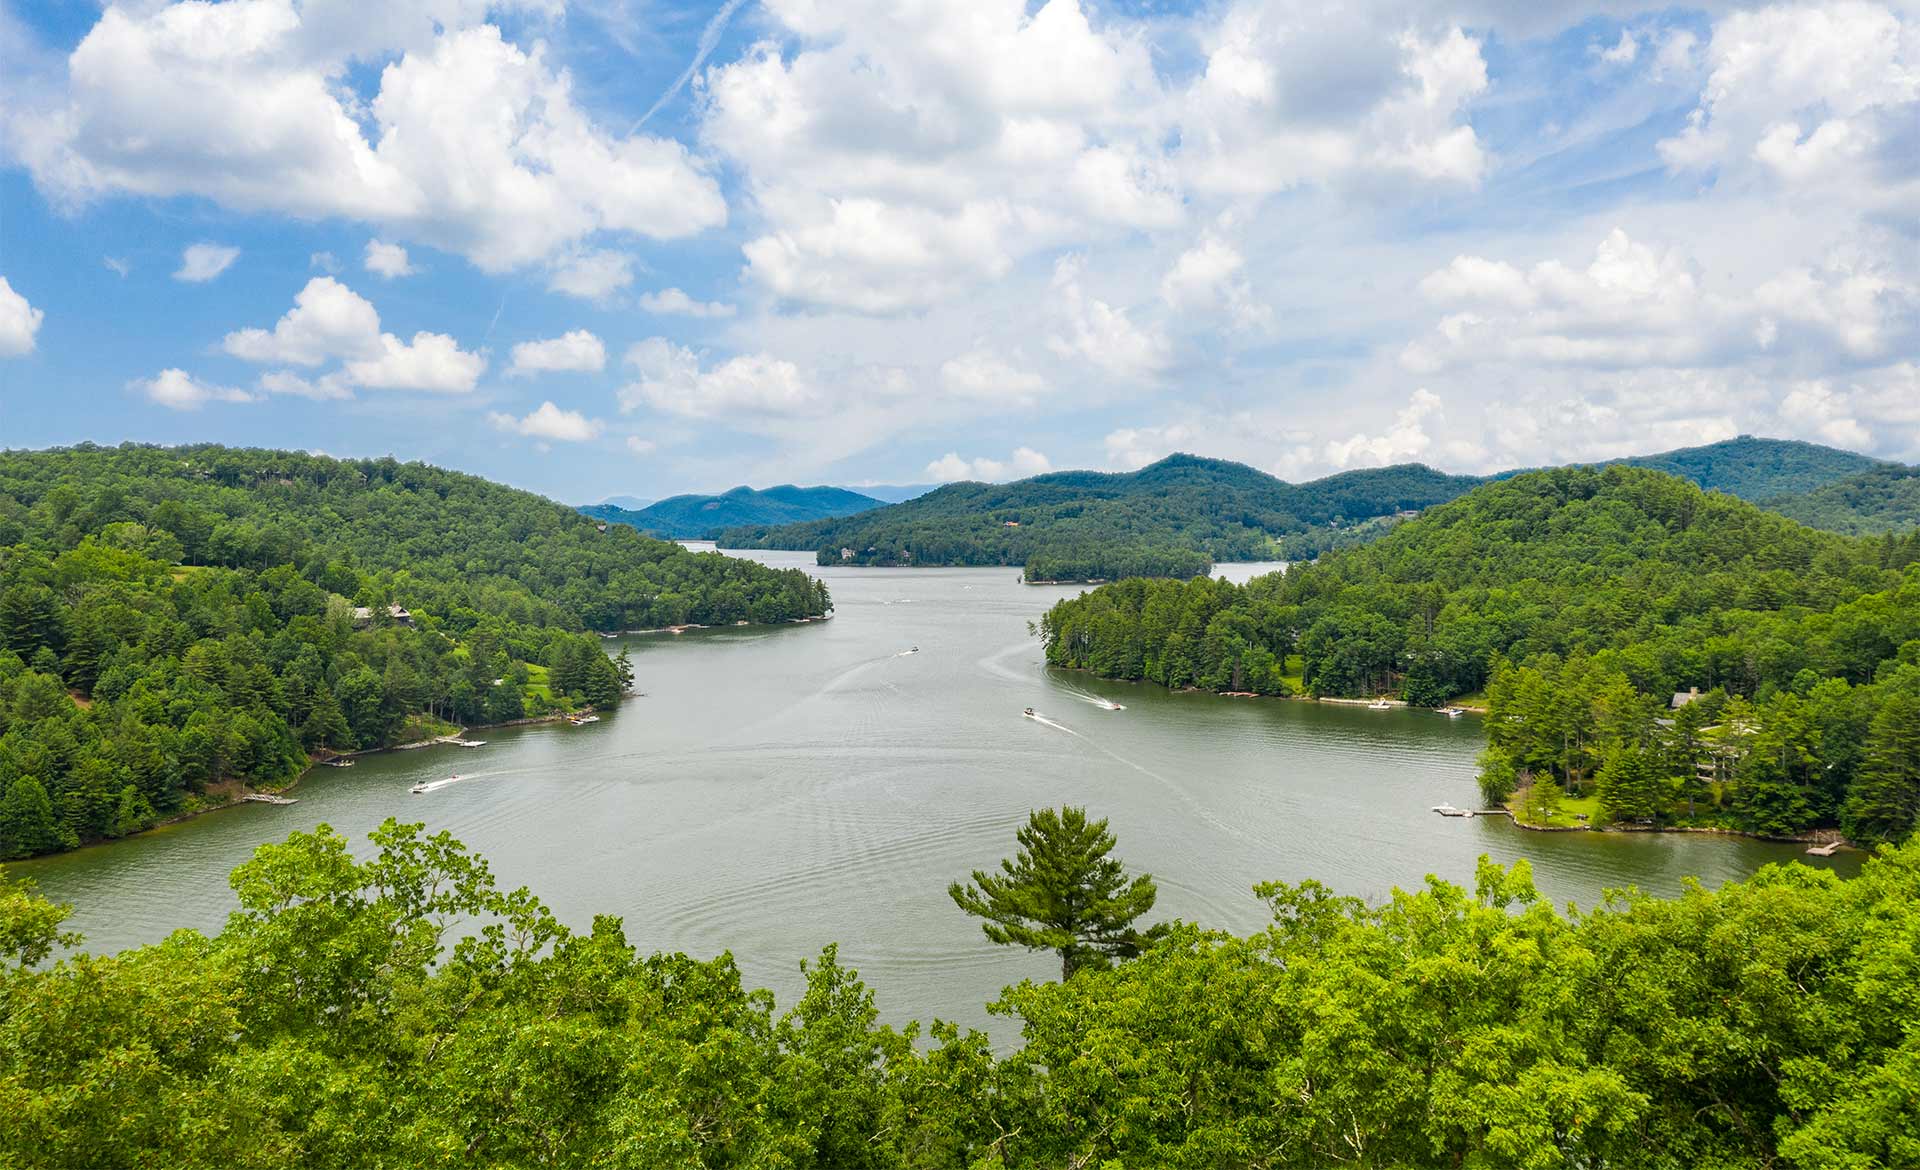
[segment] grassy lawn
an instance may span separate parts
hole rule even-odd
[[[1541,827],[1568,828],[1596,825],[1602,822],[1603,814],[1598,797],[1592,795],[1573,797],[1562,795],[1558,809]],[[1542,823],[1526,817],[1521,794],[1517,794],[1506,803],[1518,822],[1538,825]],[[1585,820],[1580,819],[1581,814],[1585,816]]]
[[[1297,653],[1287,655],[1283,665],[1283,680],[1294,694],[1305,694],[1304,677],[1304,663],[1303,656]]]
[[[1456,706],[1485,708],[1489,704],[1486,694],[1484,690],[1453,697],[1450,702]]]

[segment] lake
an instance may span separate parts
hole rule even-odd
[[[96,952],[153,942],[179,926],[215,931],[235,906],[226,877],[257,845],[324,822],[358,840],[389,815],[448,830],[488,857],[504,888],[526,884],[570,924],[584,929],[597,911],[621,915],[636,946],[708,956],[731,949],[752,984],[774,988],[786,1005],[799,985],[798,963],[832,941],[873,987],[888,1020],[940,1017],[985,1027],[984,1005],[1007,983],[1058,975],[1054,959],[991,945],[947,897],[946,885],[1013,852],[1013,834],[1031,808],[1072,802],[1111,819],[1120,857],[1159,882],[1158,914],[1248,932],[1264,921],[1250,887],[1261,880],[1318,878],[1342,892],[1379,899],[1432,873],[1471,888],[1476,857],[1531,858],[1538,884],[1558,901],[1594,905],[1603,889],[1628,886],[1673,895],[1690,876],[1714,885],[1800,855],[1800,847],[1701,835],[1526,833],[1497,818],[1441,819],[1431,806],[1476,804],[1477,717],[1450,720],[1429,712],[1183,694],[1049,670],[1027,625],[1072,588],[1021,585],[1017,569],[829,569],[837,616],[824,623],[627,637],[641,692],[598,723],[487,730],[485,748],[438,747],[364,757],[354,769],[317,769],[298,785],[294,807],[244,805],[112,844],[8,868],[77,908],[70,923]],[[755,553],[768,564],[813,569],[810,553]],[[417,797],[407,787],[456,773],[463,780]],[[1220,566],[1237,581],[1274,566]],[[1857,870],[1859,856],[1821,863]]]

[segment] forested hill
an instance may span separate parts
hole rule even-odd
[[[880,500],[841,488],[782,485],[758,491],[743,485],[719,495],[683,495],[661,500],[635,512],[608,504],[583,506],[578,511],[603,521],[628,525],[654,536],[677,539],[705,539],[723,529],[747,525],[779,525],[844,516],[883,506]]]
[[[1814,531],[1742,501],[1651,470],[1615,466],[1535,472],[1483,486],[1376,541],[1239,587],[1220,582],[1123,581],[1060,604],[1041,623],[1050,663],[1177,686],[1343,696],[1398,695],[1420,706],[1487,689],[1495,764],[1518,777],[1551,776],[1580,791],[1615,764],[1642,780],[1631,799],[1615,791],[1614,813],[1657,820],[1687,812],[1770,833],[1838,822],[1863,839],[1897,839],[1920,810],[1920,573],[1920,541],[1887,544]],[[1657,722],[1674,693],[1694,688],[1705,695],[1690,732]],[[1739,744],[1710,748],[1693,733],[1732,724]],[[1711,800],[1695,786],[1714,776]]]
[[[777,621],[823,613],[830,599],[810,577],[654,541],[622,527],[606,530],[562,505],[458,473],[388,460],[346,461],[275,451],[131,446],[0,453],[0,860],[136,831],[162,816],[221,801],[241,786],[281,786],[307,766],[309,753],[369,748],[450,729],[618,700],[623,671],[584,630],[694,622]]]
[[[1721,491],[1754,502],[1765,502],[1777,497],[1807,492],[1860,473],[1887,466],[1881,461],[1861,454],[1802,441],[1764,438],[1742,435],[1732,440],[1615,461],[1622,464],[1649,468],[1688,479],[1705,489]]]
[[[1811,526],[1839,532],[1863,535],[1909,533],[1920,528],[1920,468],[1886,463],[1809,491],[1767,499],[1765,507]]]
[[[1295,486],[1241,464],[1176,454],[1133,473],[1061,472],[1006,484],[963,483],[947,485],[920,498],[846,518],[789,526],[737,528],[719,534],[727,546],[816,550],[822,563],[845,560],[860,564],[1024,565],[1030,579],[1093,579],[1127,575],[1188,576],[1206,571],[1212,561],[1258,559],[1275,555],[1277,538],[1336,523],[1346,524],[1423,508],[1458,495],[1481,480],[1409,465],[1347,473]]]

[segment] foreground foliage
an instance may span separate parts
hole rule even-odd
[[[823,613],[829,599],[817,581],[731,558],[695,555],[622,529],[605,531],[561,505],[468,476],[391,460],[343,461],[285,452],[131,446],[0,453],[0,859],[45,852],[142,829],[157,818],[215,800],[222,781],[274,788],[295,778],[314,752],[375,748],[406,737],[617,699],[628,680],[586,630],[689,621],[780,620]]]
[[[1920,572],[1876,542],[1813,531],[1741,501],[1653,471],[1618,466],[1537,471],[1483,487],[1407,522],[1377,542],[1237,586],[1221,581],[1124,581],[1058,604],[1041,622],[1049,663],[1175,687],[1285,694],[1287,656],[1299,655],[1302,685],[1311,695],[1360,697],[1395,692],[1412,704],[1431,705],[1484,690],[1489,708],[1489,799],[1535,776],[1602,796],[1616,820],[1712,822],[1777,835],[1838,823],[1865,841],[1901,839],[1920,815],[1920,752],[1895,751],[1895,719],[1874,724],[1890,701],[1920,694]],[[1697,690],[1707,699],[1698,709],[1668,710],[1675,694]]]
[[[215,938],[183,930],[158,946],[37,969],[61,914],[16,885],[0,888],[0,1163],[23,1167],[916,1167],[1403,1167],[1861,1170],[1920,1164],[1920,844],[1888,852],[1847,882],[1800,866],[1770,867],[1748,882],[1662,901],[1627,894],[1592,912],[1561,915],[1536,896],[1526,868],[1481,864],[1473,892],[1437,880],[1372,907],[1310,883],[1261,887],[1273,925],[1244,939],[1175,923],[1138,959],[1054,983],[1012,986],[993,1009],[1020,1024],[1020,1046],[997,1056],[983,1036],[937,1023],[926,1036],[879,1025],[873,995],[829,948],[806,968],[806,993],[787,1011],[742,984],[732,959],[640,954],[610,916],[572,933],[523,889],[506,894],[455,840],[388,822],[363,862],[326,828],[263,847],[232,876],[241,908]]]

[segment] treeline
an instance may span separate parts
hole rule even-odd
[[[1654,471],[1615,467],[1557,469],[1490,484],[1396,529],[1380,541],[1236,587],[1220,582],[1121,582],[1057,605],[1040,624],[1050,663],[1168,685],[1283,693],[1279,664],[1298,654],[1302,686],[1313,695],[1362,697],[1396,693],[1413,705],[1434,705],[1487,688],[1500,663],[1539,671],[1561,714],[1553,723],[1526,723],[1541,744],[1563,727],[1579,747],[1564,765],[1545,767],[1538,752],[1511,753],[1496,737],[1495,779],[1509,765],[1519,785],[1543,768],[1578,791],[1593,791],[1605,735],[1583,740],[1598,704],[1635,704],[1636,747],[1654,748],[1647,720],[1661,718],[1676,691],[1717,689],[1748,703],[1737,714],[1769,746],[1769,718],[1834,679],[1859,706],[1848,725],[1860,729],[1915,680],[1899,666],[1920,661],[1920,578],[1880,543],[1815,532],[1745,503]],[[1795,792],[1786,800],[1760,750],[1742,749],[1715,765],[1700,747],[1693,765],[1665,754],[1661,777],[1671,794],[1654,819],[1733,818],[1756,832],[1793,832],[1843,816],[1864,738],[1805,741],[1783,725],[1777,732],[1809,754],[1783,767]],[[1685,800],[1695,769],[1723,771],[1711,808]],[[1489,688],[1490,727],[1503,728],[1521,708],[1512,691]],[[1850,818],[1865,839],[1896,839],[1901,821]],[[1920,762],[1887,766],[1920,794]],[[1646,817],[1644,802],[1615,808],[1620,817]],[[1575,685],[1592,670],[1607,682]]]
[[[1198,550],[1171,544],[1138,544],[1104,545],[1056,542],[1041,546],[1029,554],[1025,560],[1024,575],[1028,581],[1095,581],[1123,577],[1188,578],[1208,573],[1213,566],[1207,554]]]
[[[1589,912],[1562,915],[1536,894],[1524,862],[1507,871],[1483,860],[1472,891],[1438,880],[1374,906],[1310,883],[1260,886],[1272,924],[1246,938],[1170,923],[1139,958],[1008,988],[992,1009],[1020,1025],[1020,1045],[999,1055],[986,1036],[946,1024],[898,1030],[878,1024],[874,995],[830,948],[805,968],[806,992],[783,1012],[767,992],[745,990],[733,959],[642,953],[611,915],[571,932],[525,889],[504,893],[458,842],[388,822],[365,861],[326,828],[263,847],[232,875],[241,908],[215,937],[182,930],[155,946],[31,970],[58,943],[61,912],[17,885],[0,886],[0,1157],[9,1166],[818,1167],[839,1170],[1053,1170],[1060,1167],[1405,1167],[1854,1170],[1920,1164],[1912,1101],[1920,1081],[1920,1007],[1913,994],[1913,940],[1920,935],[1920,844],[1882,854],[1851,881],[1793,865],[1667,902],[1629,893]]]
[[[1409,465],[1347,473],[1296,486],[1240,464],[1176,454],[1132,473],[1061,472],[1003,485],[976,483],[951,484],[907,502],[836,519],[803,524],[733,528],[717,534],[726,546],[816,551],[819,562],[870,565],[1022,565],[1031,579],[1109,579],[1135,572],[1130,565],[1145,564],[1156,574],[1183,576],[1216,562],[1272,559],[1277,537],[1419,509],[1455,497],[1481,481]]]
[[[88,449],[0,455],[0,783],[0,859],[46,852],[135,831],[161,817],[225,799],[224,783],[274,788],[296,777],[314,753],[378,747],[457,724],[493,723],[616,700],[629,683],[626,662],[610,660],[567,601],[576,588],[540,556],[568,557],[629,599],[602,619],[673,613],[775,619],[819,611],[826,593],[806,577],[625,536],[603,551],[593,523],[535,497],[417,465],[351,465],[307,456],[217,449]],[[676,582],[668,594],[641,594],[657,580]]]
[[[607,631],[687,624],[769,623],[823,614],[831,603],[823,585],[799,571],[776,571],[742,559],[695,553],[615,524],[606,529],[564,505],[476,477],[394,459],[340,460],[303,453],[213,446],[81,447],[0,454],[0,548],[29,539],[61,551],[112,523],[133,521],[173,537],[182,563],[263,571],[288,562],[322,575],[333,565],[374,579],[394,602],[440,615],[456,631],[496,616],[524,624]]]

